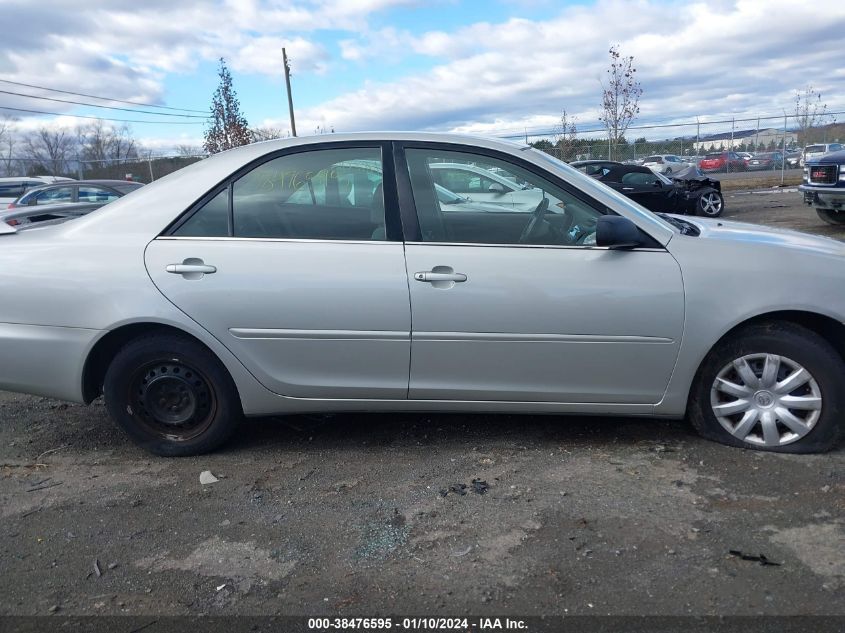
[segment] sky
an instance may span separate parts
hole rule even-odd
[[[217,84],[217,59],[226,58],[248,124],[290,130],[280,49],[285,46],[290,58],[297,131],[302,135],[330,129],[340,132],[367,130],[422,130],[463,132],[492,136],[534,135],[553,129],[565,109],[583,131],[599,127],[601,87],[609,62],[608,49],[615,44],[623,54],[632,56],[643,91],[636,125],[778,115],[795,110],[795,93],[811,84],[831,111],[845,110],[845,3],[832,0],[577,0],[72,0],[0,0],[0,81],[0,107],[45,111],[46,116],[0,108],[0,113],[17,117],[19,130],[79,125],[87,120],[67,115],[132,119],[132,131],[146,146],[165,154],[179,145],[200,145],[211,97]],[[184,112],[51,92],[9,83],[14,82],[194,112]],[[37,96],[122,107],[132,111],[111,110],[30,97]],[[686,127],[627,136],[669,137],[691,132]]]

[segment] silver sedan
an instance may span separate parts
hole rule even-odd
[[[242,417],[302,412],[404,410],[688,417],[704,436],[730,445],[770,451],[807,452],[831,449],[842,435],[845,406],[845,245],[830,239],[724,221],[655,214],[542,152],[505,142],[466,137],[407,133],[322,136],[260,143],[222,153],[188,167],[81,218],[42,228],[0,228],[0,388],[87,403],[103,394],[110,415],[138,444],[159,455],[187,455],[215,449],[234,434]],[[463,210],[439,203],[432,166],[445,163],[484,169],[543,193],[535,208],[491,211],[483,206]],[[362,170],[354,166],[376,162],[381,169]]]

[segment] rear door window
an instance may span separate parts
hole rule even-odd
[[[109,202],[121,197],[117,192],[102,187],[87,185],[80,185],[78,192],[78,202]]]
[[[262,163],[230,184],[174,230],[176,236],[216,237],[229,236],[251,238],[345,240],[381,241],[386,239],[381,149],[375,148],[343,148],[301,152],[278,157]],[[229,197],[231,188],[231,209]]]

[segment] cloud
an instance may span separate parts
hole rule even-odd
[[[278,79],[282,76],[281,49],[284,45],[294,62],[295,78],[314,73],[326,78],[325,85],[354,85],[355,77],[390,65],[391,81],[359,81],[357,87],[297,111],[298,128],[305,130],[332,126],[339,131],[370,129],[427,129],[500,134],[553,127],[563,109],[578,118],[581,129],[596,126],[609,45],[619,44],[622,52],[633,56],[644,89],[639,122],[723,118],[738,114],[777,114],[794,109],[793,93],[811,81],[832,110],[845,108],[842,86],[841,35],[845,30],[845,3],[824,3],[823,13],[795,0],[695,0],[685,3],[668,3],[663,0],[603,0],[560,8],[560,3],[543,0],[499,0],[515,14],[540,6],[544,19],[511,18],[498,21],[482,20],[455,28],[414,29],[410,20],[388,23],[394,9],[428,4],[422,0],[164,0],[91,0],[72,8],[66,0],[0,0],[5,23],[37,24],[40,35],[34,38],[24,29],[7,29],[0,41],[0,78],[151,103],[164,103],[163,79],[176,74],[188,80],[199,64],[224,55],[236,72]],[[0,104],[62,113],[71,112],[71,106],[0,94]],[[443,11],[463,11],[469,22],[476,11],[442,0]],[[277,120],[267,119],[264,125],[289,128],[284,115]],[[336,49],[325,42],[331,36],[337,43]]]
[[[804,5],[789,0],[714,2],[667,6],[661,2],[605,0],[590,6],[572,7],[544,21],[512,19],[496,24],[480,22],[450,32],[434,31],[415,36],[393,37],[394,50],[385,50],[386,39],[367,37],[343,44],[346,59],[364,59],[375,56],[424,55],[444,60],[430,70],[382,84],[368,84],[302,112],[303,127],[329,123],[339,130],[380,129],[446,129],[490,132],[520,129],[556,120],[563,108],[584,122],[597,122],[602,80],[608,65],[608,46],[617,42],[624,53],[633,55],[644,90],[641,120],[757,112],[776,114],[792,107],[794,91],[812,79],[830,102],[842,104],[833,70],[841,68],[841,34],[845,28],[845,5],[828,4],[823,19]]]
[[[230,58],[232,68],[241,72],[261,74],[269,76],[284,76],[282,57],[282,48],[285,48],[292,67],[299,73],[313,72],[317,74],[324,74],[328,68],[329,55],[323,46],[301,37],[287,38],[266,36],[250,39],[239,49]]]
[[[65,0],[0,0],[4,25],[25,24],[28,28],[5,28],[0,43],[0,78],[95,94],[106,94],[115,98],[161,103],[163,99],[162,79],[168,74],[191,74],[200,62],[225,57],[240,72],[277,77],[281,72],[281,47],[285,45],[296,62],[297,73],[326,73],[330,62],[327,51],[306,34],[319,30],[366,30],[369,15],[392,7],[410,4],[409,0],[221,0],[210,2],[202,0],[143,0],[91,0],[71,8]],[[3,95],[2,104],[60,113],[70,111],[70,106]],[[37,35],[30,29],[37,24]]]

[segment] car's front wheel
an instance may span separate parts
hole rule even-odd
[[[832,209],[820,208],[816,208],[816,211],[819,218],[828,223],[834,225],[840,225],[845,224],[845,211],[840,211]]]
[[[138,445],[155,454],[165,456],[195,455],[211,451],[223,444],[234,432],[242,416],[237,390],[225,367],[207,348],[189,338],[167,334],[146,336],[131,341],[117,353],[107,370],[104,382],[105,404],[110,415]]]
[[[696,206],[697,213],[703,216],[710,217],[718,217],[722,214],[724,203],[721,193],[715,190],[704,191],[699,197]]]
[[[690,399],[689,416],[694,426],[704,437],[734,446],[767,451],[798,453],[822,452],[834,448],[843,433],[842,415],[845,411],[845,391],[841,388],[845,375],[845,361],[830,344],[816,333],[798,325],[787,323],[770,323],[749,327],[714,348],[699,369]]]

